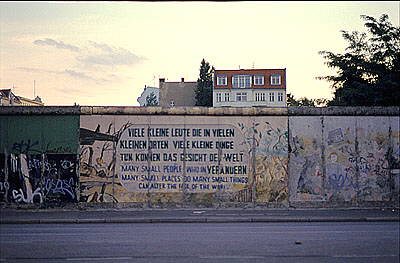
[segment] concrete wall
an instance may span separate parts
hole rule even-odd
[[[245,205],[249,203],[283,206],[339,206],[398,205],[399,197],[400,158],[399,147],[400,143],[399,108],[355,108],[226,108],[178,107],[170,109],[157,107],[146,108],[116,107],[48,107],[29,109],[18,107],[0,108],[1,183],[0,192],[1,201],[8,203],[39,202],[119,203],[182,204],[196,205],[209,204],[226,204]],[[10,171],[14,161],[16,169]],[[13,182],[17,177],[20,183]],[[79,159],[79,164],[72,161]]]
[[[368,201],[398,201],[400,168],[399,151],[399,118],[392,116],[345,116],[306,116],[302,117],[289,117],[291,154],[290,155],[289,169],[290,179],[289,189],[291,201],[325,201],[358,203]]]
[[[79,194],[78,189],[78,169],[79,157],[78,153],[79,145],[78,137],[79,133],[79,116],[47,115],[42,116],[26,114],[18,115],[0,115],[0,201],[10,203],[18,203],[77,202]]]

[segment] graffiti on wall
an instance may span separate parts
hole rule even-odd
[[[328,200],[359,201],[389,201],[393,199],[393,193],[395,189],[395,180],[397,167],[399,166],[398,155],[394,150],[395,146],[393,138],[393,134],[389,125],[387,131],[383,131],[367,129],[361,126],[357,128],[357,139],[352,140],[344,134],[344,140],[340,141],[334,141],[330,146],[328,140],[327,162],[326,166],[327,176],[326,188],[328,189]]]
[[[11,154],[9,155],[1,154],[0,175],[0,199],[7,202],[24,203],[31,203],[72,202],[77,202],[77,197],[76,187],[78,183],[77,170],[77,161],[75,155],[65,154]]]
[[[400,164],[399,147],[398,143],[399,133],[398,131],[393,132],[390,126],[385,128],[387,128],[387,132],[381,131],[374,131],[370,129],[359,129],[359,133],[361,134],[359,141],[359,154],[356,156],[350,156],[349,161],[355,164],[359,172],[359,198],[366,201],[386,201],[396,199],[398,191],[398,183]]]
[[[288,150],[287,146],[288,134],[287,128],[278,125],[274,125],[269,121],[262,122],[255,122],[252,126],[248,127],[242,123],[238,123],[239,128],[243,133],[245,137],[244,143],[248,145],[250,154],[254,151],[255,181],[256,200],[259,202],[282,202],[287,201],[288,193],[287,185],[288,181],[287,165],[288,159]],[[251,188],[253,181],[249,179],[250,183],[249,187]]]
[[[290,137],[290,174],[292,191],[291,200],[296,201],[303,201],[316,200],[353,202],[364,201],[392,201],[398,199],[399,185],[399,130],[393,131],[388,119],[377,119],[372,122],[370,117],[368,120],[356,122],[355,119],[340,120],[336,118],[327,125],[319,130],[310,130],[304,129]],[[324,140],[319,139],[321,134],[325,135]],[[316,129],[313,125],[307,126]],[[325,118],[329,120],[334,118]]]
[[[326,199],[329,201],[356,201],[357,196],[358,182],[356,171],[356,165],[348,159],[356,155],[356,151],[355,132],[353,127],[347,127],[345,128],[337,128],[328,132],[328,137],[325,157],[326,163]]]
[[[185,116],[105,116],[81,116],[79,159],[72,151],[75,138],[69,138],[67,142],[54,136],[49,140],[38,127],[30,136],[17,135],[12,140],[8,132],[7,139],[0,142],[3,148],[0,157],[0,202],[29,203],[66,202],[142,202],[166,203],[170,202],[207,203],[230,201],[245,202],[329,201],[394,201],[399,199],[400,177],[400,134],[397,117],[374,117],[340,116],[292,117],[290,130],[286,117],[216,117],[204,116],[189,118]]]
[[[106,126],[103,132],[102,127],[99,123],[96,128],[97,129],[92,130],[84,128],[80,128],[80,143],[81,147],[80,154],[80,202],[116,202],[120,201],[115,197],[115,189],[122,186],[115,174],[115,146],[119,139],[123,131],[131,126],[131,124],[127,123],[121,127],[118,131],[114,131],[114,124],[110,122]]]
[[[294,200],[324,200],[323,175],[323,166],[320,148],[321,146],[317,138],[309,135],[299,134],[293,134],[290,139],[290,171],[292,183],[292,194],[291,198]]]

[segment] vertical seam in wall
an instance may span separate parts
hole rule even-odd
[[[289,175],[290,164],[291,148],[290,144],[291,140],[290,124],[290,120],[289,111],[287,114],[287,129],[288,133],[287,142],[288,147],[287,150],[287,165],[286,174],[287,180],[288,197],[288,202],[289,208],[291,205],[291,199],[290,201],[291,193]]]
[[[47,145],[45,149],[44,142],[44,133],[42,129],[40,132],[40,139],[41,141],[39,145],[40,145],[41,157],[42,164],[40,178],[39,184],[40,188],[40,192],[43,198],[42,200],[45,205],[47,204],[46,196],[47,197],[44,193],[44,188],[42,184],[42,182],[44,178],[44,171],[45,173],[44,167],[45,163],[47,160]],[[43,116],[38,116],[39,122],[41,126],[42,127],[46,127],[45,123],[44,122],[44,118],[46,115]],[[57,172],[57,179],[61,178],[58,176],[60,176]],[[63,119],[62,117],[62,121],[65,121],[64,117]],[[30,177],[29,172],[27,176]],[[55,118],[57,119],[57,115]],[[29,154],[31,153],[27,153],[27,155]],[[32,117],[35,118],[36,116]]]
[[[254,133],[255,127],[255,119],[253,116],[252,121],[252,128],[253,132],[252,145],[252,173],[253,178],[252,197],[252,201],[253,205],[255,203],[257,198],[256,193],[256,179],[257,181],[256,174],[256,156],[255,152],[256,148],[255,137],[255,131]]]
[[[43,198],[43,202],[46,203],[46,195],[44,195],[44,192],[43,181],[45,169],[44,168],[45,157],[45,153],[42,153],[41,156],[41,166],[40,179],[39,184],[40,188],[40,192]]]
[[[326,174],[326,168],[325,149],[325,145],[324,130],[325,128],[324,117],[323,115],[320,117],[321,121],[321,163],[323,168],[322,171],[322,188],[324,191],[324,201],[328,201],[326,199],[327,195]]]
[[[77,201],[75,201],[79,204],[81,194],[80,189],[80,154],[81,150],[80,139],[80,123],[81,115],[78,115],[77,118],[77,133],[76,131],[77,139],[77,145],[78,143],[76,150],[76,174],[77,182],[75,188],[76,195]]]
[[[116,167],[117,167],[116,162],[117,158],[116,154],[116,150],[118,146],[118,142],[115,142],[114,138],[113,141],[113,158],[114,164],[112,174],[113,177],[112,182],[112,193],[113,199],[112,203],[114,204],[116,203],[115,200],[116,200],[115,195],[115,185]],[[116,127],[115,122],[116,124],[116,120],[115,115],[112,121],[113,121],[113,133],[115,137],[116,131]]]
[[[389,136],[389,140],[387,152],[387,157],[386,156],[389,166],[389,178],[390,182],[393,182],[393,187],[391,187],[390,200],[390,201],[394,201],[396,196],[395,190],[396,188],[395,184],[396,185],[394,176],[392,173],[391,166],[392,166],[390,158],[392,157],[388,154],[389,153],[391,148],[392,155],[395,148],[395,144],[393,138],[392,131],[393,133],[392,125],[392,121],[390,115],[388,118],[389,128],[389,132],[388,130]]]
[[[353,117],[355,118],[355,143],[356,163],[355,161],[356,167],[355,166],[356,170],[356,203],[358,207],[359,198],[359,194],[360,188],[359,179],[360,175],[359,166],[360,154],[359,150],[358,133],[358,118],[357,116]]]

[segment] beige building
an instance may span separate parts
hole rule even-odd
[[[195,91],[197,87],[197,82],[185,82],[183,77],[180,82],[166,82],[164,78],[159,78],[159,105],[162,107],[191,106],[195,106],[196,101],[195,98]]]
[[[29,99],[21,96],[17,96],[10,90],[12,89],[1,89],[0,92],[0,106],[44,106],[44,104],[39,96],[38,96],[34,99]]]
[[[33,100],[31,99],[26,98],[19,96],[17,97],[20,99],[22,106],[44,106],[44,104],[39,96],[38,96],[34,99]]]
[[[213,82],[213,107],[286,107],[286,69],[240,69],[238,70],[215,70]]]

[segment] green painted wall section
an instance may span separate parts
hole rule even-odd
[[[29,154],[52,153],[77,154],[79,147],[79,116],[74,115],[68,116],[63,115],[59,116],[35,116],[8,115],[4,116],[0,116],[0,148],[3,155],[6,150],[8,154]]]

